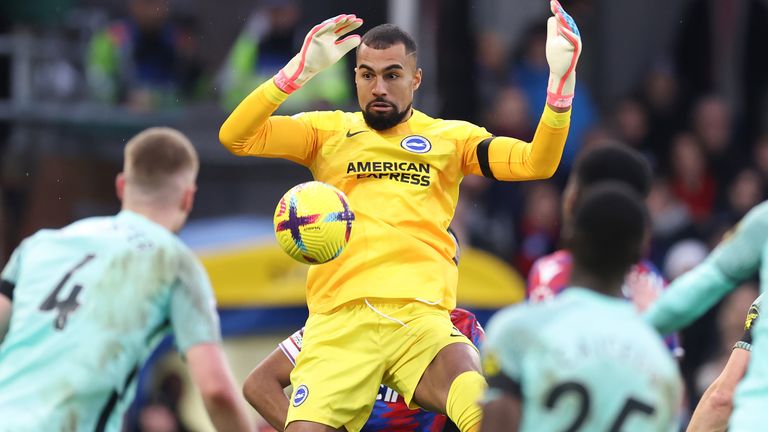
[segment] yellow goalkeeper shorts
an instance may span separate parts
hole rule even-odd
[[[417,407],[411,399],[423,373],[440,350],[450,344],[459,342],[474,346],[451,322],[449,312],[441,308],[410,300],[368,299],[348,303],[329,312],[312,314],[308,319],[305,327],[301,351],[297,358],[296,366],[291,374],[292,392],[286,425],[294,421],[311,421],[337,428],[344,426],[350,431],[359,431],[365,423],[371,411],[381,384],[387,385],[402,395],[411,408]]]

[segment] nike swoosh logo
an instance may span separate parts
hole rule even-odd
[[[365,130],[359,131],[352,133],[351,130],[348,130],[345,137],[350,138],[358,134],[365,132],[368,132]]]

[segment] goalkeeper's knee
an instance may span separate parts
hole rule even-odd
[[[450,418],[462,432],[474,431],[479,430],[479,426],[481,418],[481,409],[479,402],[487,386],[485,379],[481,374],[475,371],[469,371],[461,374],[454,379],[452,383],[447,397],[446,412]]]

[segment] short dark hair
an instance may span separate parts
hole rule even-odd
[[[643,198],[647,197],[650,191],[652,183],[652,171],[649,163],[641,153],[625,144],[614,142],[607,142],[582,154],[575,163],[573,170],[577,184],[582,193],[587,187],[602,181],[618,181],[628,186]]]
[[[182,173],[188,172],[196,177],[199,167],[199,160],[197,152],[188,138],[178,130],[166,127],[151,127],[139,133],[129,140],[124,149],[124,173],[128,182],[145,191],[150,192],[163,189],[175,184],[175,177]]]
[[[597,278],[606,279],[623,277],[632,265],[640,259],[648,218],[647,209],[641,196],[627,185],[616,181],[607,181],[592,186],[584,192],[582,199],[574,214],[573,234],[570,247],[575,265]]]
[[[367,31],[362,37],[360,45],[364,44],[369,47],[374,49],[381,50],[386,49],[394,45],[401,43],[405,46],[406,55],[416,54],[417,48],[417,44],[410,34],[394,24],[387,23],[376,26]]]

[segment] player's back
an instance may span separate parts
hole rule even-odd
[[[86,219],[59,230],[43,230],[24,241],[11,259],[3,274],[3,280],[15,284],[9,330],[0,348],[0,431],[118,429],[120,423],[119,414],[132,400],[136,371],[169,328],[169,312],[171,292],[180,277],[196,271],[185,267],[195,264],[188,251],[170,232],[134,213],[123,211],[118,216]]]
[[[622,299],[608,297],[582,288],[571,288],[550,302],[507,309],[489,324],[487,346],[498,355],[502,370],[519,383],[523,402],[522,431],[676,431],[676,415],[682,389],[676,364],[658,336],[636,314],[631,304]]]

